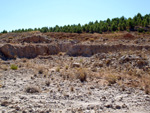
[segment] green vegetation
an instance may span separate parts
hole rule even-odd
[[[0,33],[8,33],[6,32],[8,31],[4,30]]]
[[[77,24],[79,25],[70,25],[60,26],[56,25],[55,27],[46,27],[31,29],[32,28],[27,29],[23,29],[13,30],[11,32],[19,33],[22,32],[35,31],[39,31],[43,33],[50,32],[58,32],[75,33],[85,33],[83,32],[90,33],[99,33],[106,32],[123,31],[134,31],[145,32],[150,30],[150,13],[149,15],[147,14],[144,16],[143,16],[139,13],[132,18],[128,18],[128,19],[123,16],[120,18],[113,18],[111,21],[108,17],[108,19],[104,21],[100,21],[90,22],[87,24],[83,25]],[[7,31],[5,29],[4,31],[0,33],[7,33]]]
[[[12,70],[17,70],[18,68],[18,66],[14,64],[12,64],[11,67]]]

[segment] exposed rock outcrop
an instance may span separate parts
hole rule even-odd
[[[145,46],[127,45],[121,45],[123,44],[115,45],[86,45],[80,44],[74,45],[70,43],[60,43],[56,44],[34,44],[20,45],[14,44],[16,45],[6,44],[0,47],[0,51],[1,55],[2,55],[6,58],[7,58],[11,59],[16,57],[23,58],[34,58],[38,56],[39,55],[49,55],[58,54],[60,52],[66,52],[68,55],[73,56],[91,56],[97,53],[117,52],[122,51],[127,51],[131,50],[132,51],[145,49],[150,50],[150,46]]]
[[[1,49],[0,49],[3,54],[6,58],[11,58],[9,59],[17,57],[22,58],[33,58],[39,55],[46,55],[57,54],[59,52],[59,48],[57,46],[53,45],[28,45],[24,46],[20,45],[13,45],[7,44],[3,46],[2,45]]]
[[[46,37],[48,36],[38,35],[35,35],[27,37],[17,40],[21,42],[34,43],[45,43],[43,42],[48,43],[52,41]]]
[[[124,45],[120,44],[116,45],[87,45],[89,44],[85,45],[79,44],[78,45],[74,45],[73,47],[68,50],[70,51],[67,51],[67,54],[73,56],[91,56],[97,53],[101,53],[114,52],[123,51],[127,51],[131,50],[129,51],[142,50],[143,48],[149,50],[150,50],[150,46],[145,46],[129,45]]]

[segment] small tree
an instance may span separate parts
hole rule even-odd
[[[146,20],[144,20],[144,27],[147,27],[148,25],[148,21]]]
[[[117,29],[117,25],[114,23],[112,23],[111,27],[111,31],[116,31]]]
[[[133,30],[134,28],[134,24],[132,19],[130,17],[127,22],[127,28],[128,26],[129,30]]]
[[[7,30],[4,30],[0,33],[7,33]]]

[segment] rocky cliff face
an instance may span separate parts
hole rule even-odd
[[[73,56],[89,56],[93,55],[97,53],[102,53],[113,52],[126,51],[130,51],[141,50],[145,48],[145,49],[150,50],[150,46],[145,46],[129,45],[124,45],[120,44],[116,45],[86,45],[78,44],[80,45],[75,45],[67,51],[67,54]]]
[[[67,50],[65,49],[69,47],[66,46],[70,46],[66,44],[66,45],[63,46],[65,47],[60,48],[61,46],[49,44],[38,44],[34,45],[36,44],[28,45],[15,45],[7,44],[3,46],[0,49],[1,54],[7,59],[12,59],[16,57],[23,58],[34,58],[38,56],[39,55],[50,55],[57,54],[62,51],[63,51]]]
[[[63,43],[59,44],[36,44],[20,45],[14,44],[16,45],[6,44],[0,47],[0,55],[2,59],[2,56],[7,59],[12,59],[16,57],[23,58],[34,58],[38,56],[39,55],[51,55],[58,54],[60,52],[67,52],[65,53],[71,56],[91,56],[97,53],[117,52],[122,51],[127,51],[131,50],[132,51],[145,49],[150,50],[150,46],[146,46],[128,45],[121,45],[123,44],[115,45],[88,45],[78,44],[74,45],[70,43]]]

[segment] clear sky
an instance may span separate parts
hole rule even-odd
[[[101,20],[105,20],[108,18],[112,19],[112,18],[124,16],[128,18],[128,17],[132,17],[136,15],[137,13],[141,13],[142,15],[149,14],[150,14],[150,0],[0,0],[0,31],[4,30],[4,29],[9,31],[21,28],[28,28],[43,27],[47,26],[48,27],[54,27],[55,25],[59,25],[61,26],[70,24],[77,24],[79,23],[84,24],[89,22],[90,21]]]

